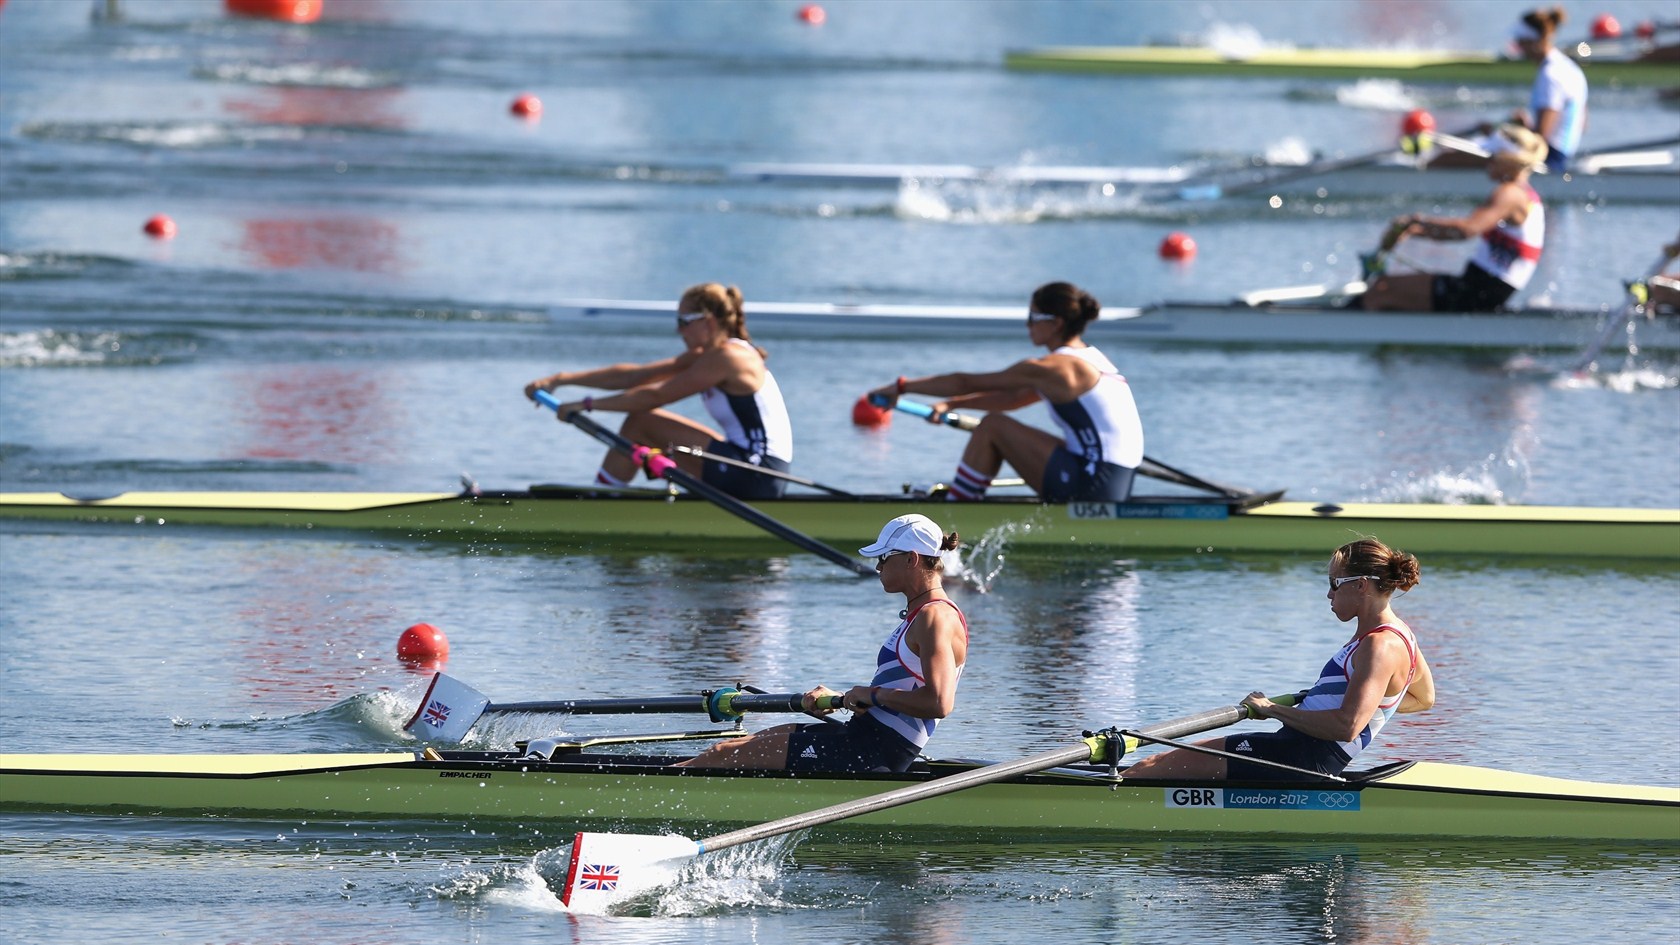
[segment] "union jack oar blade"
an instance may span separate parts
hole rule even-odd
[[[699,844],[688,838],[676,835],[654,836],[580,832],[575,836],[561,900],[573,913],[606,914],[612,906],[655,888],[672,884],[686,864],[701,852]]]
[[[472,687],[446,674],[436,672],[413,716],[403,728],[423,741],[456,743],[462,740],[490,704],[490,700]]]

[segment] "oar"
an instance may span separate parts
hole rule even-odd
[[[574,412],[570,416],[562,418],[608,446],[629,456],[647,471],[711,502],[726,511],[805,550],[818,555],[860,576],[873,577],[875,572],[841,551],[793,529],[681,469],[675,462],[656,450],[634,443],[621,435],[602,426],[580,412]],[[558,410],[560,403],[550,392],[539,390],[534,394],[537,401],[550,409]]]
[[[647,835],[579,832],[574,841],[562,901],[574,912],[602,913],[618,902],[672,882],[686,863],[698,855],[904,805],[1069,764],[1104,762],[1114,764],[1152,738],[1177,738],[1227,726],[1251,717],[1246,705],[1237,705],[1191,715],[1134,732],[1110,730],[1089,735],[1077,744],[1012,761],[995,764],[695,841],[678,835]]]
[[[844,498],[856,498],[855,494],[811,480],[768,468],[758,466],[701,449],[685,446],[673,446],[671,452],[692,456],[751,471],[755,473],[783,480],[795,484],[822,491]]]
[[[1418,141],[1423,134],[1433,134],[1433,132],[1402,135],[1400,148],[1390,145],[1382,149],[1346,157],[1315,160],[1306,164],[1269,174],[1263,174],[1253,179],[1224,185],[1214,182],[1184,186],[1175,193],[1176,198],[1185,201],[1207,201],[1269,188],[1290,181],[1371,165],[1391,156],[1398,150],[1405,152],[1416,150]]]
[[[461,741],[483,715],[493,713],[625,714],[707,714],[713,722],[738,721],[748,712],[805,712],[801,693],[765,694],[729,687],[683,696],[639,698],[622,698],[494,703],[470,685],[439,671],[433,678],[416,711],[404,729],[422,740],[453,743]],[[819,710],[842,708],[839,695],[817,699]]]
[[[1149,477],[1211,492],[1230,499],[1241,499],[1250,498],[1258,494],[1252,490],[1218,484],[1187,473],[1145,456],[1137,472]],[[934,412],[930,405],[905,399],[901,397],[892,406],[899,411],[926,419],[931,418]],[[979,421],[970,416],[948,411],[939,418],[939,422],[951,427],[967,431],[975,429]],[[877,395],[871,398],[879,406],[885,406],[885,399]]]
[[[1656,263],[1648,269],[1645,276],[1639,281],[1628,285],[1628,301],[1617,314],[1609,320],[1601,332],[1578,357],[1568,371],[1572,373],[1581,373],[1592,367],[1603,350],[1614,337],[1625,330],[1628,323],[1634,315],[1643,311],[1649,297],[1647,286],[1649,280],[1660,274],[1674,257],[1665,251]]]

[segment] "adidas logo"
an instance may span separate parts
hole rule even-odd
[[[1239,752],[1251,752],[1252,750],[1249,742],[1245,739],[1234,746],[1233,750]]]
[[[806,746],[800,756],[802,758],[817,759],[818,755],[815,751],[813,746]]]

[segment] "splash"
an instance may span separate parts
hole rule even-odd
[[[1387,112],[1403,112],[1419,107],[1417,100],[1398,79],[1361,79],[1351,86],[1337,87],[1335,95],[1337,103],[1346,107]]]
[[[747,908],[790,908],[798,905],[785,900],[782,886],[793,851],[810,832],[801,831],[698,856],[686,863],[669,883],[612,907],[614,916],[683,917],[715,915]],[[537,853],[527,868],[511,873],[509,881],[484,894],[545,911],[567,911],[558,894],[565,884],[571,856],[571,844]],[[541,884],[540,890],[528,884],[533,881]]]
[[[1512,445],[1497,454],[1491,454],[1475,467],[1456,471],[1437,471],[1406,478],[1378,489],[1378,501],[1389,502],[1459,505],[1498,505],[1509,504],[1526,491],[1531,478],[1531,469],[1525,452],[1520,446]]]

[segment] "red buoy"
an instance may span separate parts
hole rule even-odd
[[[1194,257],[1197,251],[1197,246],[1193,238],[1187,234],[1175,231],[1167,235],[1161,242],[1158,250],[1161,258],[1171,260],[1188,260]]]
[[[1591,32],[1592,38],[1601,40],[1619,38],[1622,34],[1622,29],[1618,20],[1613,16],[1607,13],[1599,15],[1592,23]]]
[[[826,20],[826,13],[822,7],[816,4],[808,4],[800,7],[796,15],[799,20],[811,26],[821,26]]]
[[[852,421],[856,426],[872,428],[878,428],[888,426],[891,420],[891,409],[877,406],[869,402],[867,394],[857,400],[852,409]]]
[[[1436,129],[1436,123],[1432,114],[1425,109],[1415,109],[1406,114],[1402,123],[1402,134],[1409,136],[1413,136],[1432,131]]]
[[[174,238],[177,233],[177,227],[175,223],[169,216],[162,214],[157,214],[148,219],[143,226],[143,231],[148,235],[156,239],[165,240]]]
[[[1636,36],[1642,39],[1651,39],[1656,35],[1657,29],[1655,22],[1650,20],[1646,20],[1638,23],[1635,28]]]
[[[527,93],[515,98],[511,104],[509,109],[512,114],[529,119],[536,119],[540,117],[543,107],[539,98],[534,95]]]
[[[418,623],[406,629],[399,638],[397,645],[397,654],[400,660],[406,663],[433,663],[445,660],[449,652],[449,645],[446,637],[440,629],[428,623]]]
[[[324,0],[224,0],[225,9],[231,14],[296,23],[313,23],[321,17]]]

